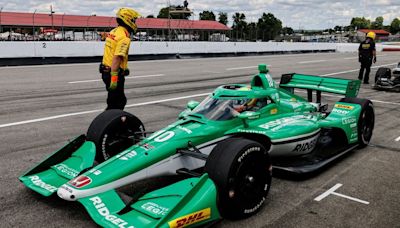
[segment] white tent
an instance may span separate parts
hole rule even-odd
[[[8,32],[0,33],[0,38],[4,39],[8,39],[10,35],[10,32],[6,31]],[[23,34],[11,32],[11,37],[21,37],[22,35]]]

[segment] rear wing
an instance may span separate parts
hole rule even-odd
[[[357,97],[360,87],[360,80],[353,80],[337,78],[317,76],[308,75],[292,73],[290,74],[283,74],[280,83],[279,87],[285,89],[293,93],[295,88],[302,89],[306,89],[308,93],[308,100],[312,102],[312,91],[316,91],[317,95],[317,102],[321,102],[320,101],[321,92],[325,92],[343,95],[346,97]]]

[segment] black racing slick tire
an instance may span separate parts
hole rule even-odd
[[[111,157],[121,152],[131,146],[135,144],[143,138],[145,137],[145,129],[143,123],[136,116],[118,109],[111,109],[99,114],[92,122],[87,131],[87,140],[95,143],[96,147],[96,161],[101,162],[107,160]]]
[[[270,188],[272,177],[272,168],[268,152],[260,143],[250,140],[242,138],[231,138],[223,141],[214,148],[206,161],[205,170],[213,181],[217,188],[217,203],[218,209],[222,217],[229,219],[239,219],[248,217],[258,212],[265,201]]]
[[[375,119],[374,109],[373,104],[370,100],[357,98],[342,98],[339,102],[351,103],[360,105],[362,109],[361,110],[358,122],[357,128],[359,148],[363,148],[367,146],[369,143],[372,137],[374,127]]]
[[[379,80],[383,78],[387,78],[389,81],[391,78],[391,69],[389,68],[384,67],[380,67],[377,71],[375,75],[375,83]]]

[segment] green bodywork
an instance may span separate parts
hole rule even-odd
[[[203,103],[189,102],[188,108],[181,113],[178,120],[99,165],[94,166],[95,146],[92,142],[86,141],[82,135],[19,178],[26,186],[47,197],[58,190],[58,196],[68,200],[77,200],[83,204],[95,222],[103,227],[180,227],[188,225],[196,226],[221,218],[216,205],[217,197],[217,189],[206,173],[199,177],[190,178],[146,194],[133,203],[124,202],[115,189],[122,186],[148,177],[170,158],[177,155],[177,150],[191,148],[189,145],[200,146],[217,139],[238,135],[249,138],[258,138],[265,139],[265,144],[315,132],[322,128],[337,128],[344,132],[349,144],[357,143],[357,123],[361,109],[360,105],[337,102],[329,115],[319,112],[316,105],[297,95],[290,92],[295,88],[340,94],[350,97],[356,97],[359,87],[359,81],[293,74],[290,78],[286,77],[278,88],[265,65],[261,65],[259,69],[260,73],[254,76],[250,86],[239,84],[218,87],[207,99],[223,102],[239,99],[249,99],[268,100],[268,104],[255,111],[246,111],[225,120],[215,120],[200,113]],[[83,176],[88,183],[78,187],[73,182]],[[174,174],[176,170],[170,170],[162,174]],[[74,179],[81,171],[81,175]]]

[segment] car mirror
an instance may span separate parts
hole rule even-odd
[[[190,110],[192,110],[196,108],[199,104],[199,102],[195,101],[191,100],[193,101],[189,101],[187,104],[187,108]]]

